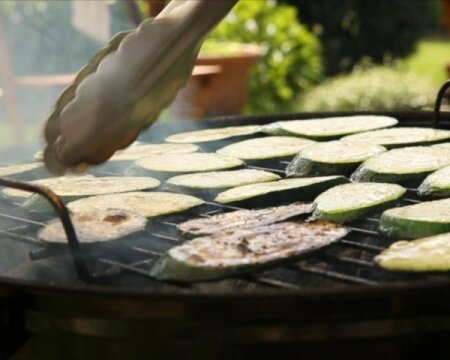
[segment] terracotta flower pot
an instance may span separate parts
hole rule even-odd
[[[185,88],[181,90],[174,105],[179,110],[180,101],[188,111],[184,113],[177,112],[177,117],[203,118],[208,117],[235,115],[240,115],[247,101],[250,70],[256,64],[262,53],[261,47],[250,44],[239,44],[239,51],[224,55],[200,55],[197,61],[197,65],[202,66],[214,66],[221,70],[207,77],[193,76]]]

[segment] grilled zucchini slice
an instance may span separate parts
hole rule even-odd
[[[295,155],[306,146],[315,143],[311,140],[287,136],[270,136],[247,140],[231,144],[217,150],[217,154],[239,158],[245,160],[260,160],[278,158],[291,157]]]
[[[91,175],[85,175],[81,176],[70,176],[54,177],[30,181],[31,184],[43,186],[52,189],[59,183],[64,183],[75,184],[80,181],[83,182],[89,179],[93,179],[95,177]],[[33,193],[25,191],[12,188],[5,188],[1,191],[3,195],[17,202],[21,203],[32,196]]]
[[[152,176],[162,180],[171,177],[183,174],[190,173],[211,171],[231,169],[242,166],[244,163],[242,160],[211,153],[193,153],[189,154],[180,154],[156,155],[139,159],[127,170],[126,175]]]
[[[315,201],[316,207],[312,217],[316,218],[341,223],[349,222],[385,208],[403,196],[406,190],[401,186],[394,184],[372,183],[351,183],[337,186],[329,189],[317,197]]]
[[[437,171],[429,175],[420,186],[418,190],[419,195],[423,196],[446,197],[450,197],[450,165]]]
[[[260,131],[261,127],[257,125],[245,125],[243,126],[234,126],[218,128],[197,130],[195,131],[183,132],[171,135],[165,139],[166,142],[175,143],[203,143],[207,142],[223,140],[235,137],[245,136],[252,135]]]
[[[450,164],[450,150],[443,148],[421,146],[423,147],[410,147],[392,150],[372,157],[365,161],[353,174],[351,178],[357,182],[385,182],[407,184],[415,185],[419,183],[429,174]]]
[[[256,270],[260,268],[266,267],[304,255],[338,241],[348,233],[350,229],[331,223],[322,221],[304,222],[284,222],[250,229],[240,230],[204,237],[197,238],[182,245],[172,248],[153,265],[150,271],[150,275],[162,280],[191,281],[209,280],[227,277]]]
[[[222,233],[239,229],[254,228],[275,223],[312,212],[314,208],[313,203],[296,203],[289,205],[265,208],[254,210],[240,210],[219,214],[206,218],[198,218],[187,221],[178,225],[178,229],[183,235],[192,237],[212,234],[217,233]]]
[[[68,177],[63,181],[57,182],[50,186],[50,189],[54,191],[62,200],[65,203],[89,196],[109,194],[154,189],[160,185],[159,181],[149,177],[145,178],[141,177],[129,177],[123,176],[115,177],[94,177],[88,176],[86,177]],[[36,194],[30,197],[24,202],[23,206],[31,211],[40,212],[46,212],[54,210],[46,199],[40,195]]]
[[[388,148],[392,148],[408,146],[429,145],[450,139],[450,131],[429,128],[407,127],[396,127],[396,128],[377,130],[347,136],[342,139],[343,141],[382,145]]]
[[[303,148],[299,153],[286,168],[286,175],[289,177],[317,176],[330,175],[350,175],[362,162],[371,157],[386,151],[384,147],[376,145],[360,143],[347,143],[340,141],[332,141],[328,142],[318,143]]]
[[[78,240],[82,243],[95,243],[109,241],[122,238],[142,230],[145,228],[147,219],[141,215],[127,211],[114,209],[98,210],[90,210],[88,209],[71,214],[71,218]],[[54,219],[45,225],[38,233],[38,238],[43,241],[50,243],[61,244],[69,244],[65,232],[60,219]]]
[[[165,188],[171,191],[186,193],[196,196],[211,198],[213,198],[220,192],[226,189],[239,186],[264,182],[279,180],[280,176],[267,171],[252,169],[242,169],[238,170],[209,172],[181,175],[171,178],[166,181]]]
[[[199,151],[199,146],[194,144],[140,144],[138,145],[131,146],[124,150],[118,151],[108,160],[111,161],[135,161],[143,157],[152,156],[158,154],[182,154],[193,153]]]
[[[432,236],[410,241],[399,241],[394,243],[387,249],[374,258],[375,262],[381,267],[388,270],[399,271],[421,272],[430,271],[450,271],[450,233]]]
[[[322,140],[327,139],[335,139],[350,134],[393,126],[397,124],[398,120],[394,118],[386,116],[364,115],[357,116],[335,117],[315,119],[287,121],[281,121],[267,125],[262,128],[263,132],[273,135],[292,135],[314,139]]]
[[[148,218],[181,212],[203,204],[203,200],[188,195],[165,192],[128,192],[124,193],[102,195],[80,199],[69,203],[68,207],[72,212],[82,211],[86,209],[100,210],[103,211],[107,209],[119,209],[138,213]]]
[[[446,143],[442,143],[434,145],[432,146],[434,147],[443,148],[450,149],[450,142],[444,142]]]
[[[380,221],[380,230],[389,236],[406,239],[412,239],[444,233],[450,231],[450,199],[432,201],[386,210],[382,215]]]
[[[0,167],[0,177],[4,177],[17,180],[30,180],[37,179],[45,177],[49,177],[52,176],[46,169],[42,162],[36,162],[32,163]]]
[[[214,200],[222,204],[237,204],[244,207],[249,206],[261,207],[271,205],[279,205],[291,203],[297,201],[309,201],[313,199],[321,192],[331,187],[348,182],[346,178],[342,176],[328,176],[324,177],[298,178],[287,179],[257,184],[247,185],[236,187],[225,191],[219,194]]]

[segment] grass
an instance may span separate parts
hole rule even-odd
[[[407,69],[418,75],[426,77],[430,79],[434,85],[439,86],[448,78],[445,68],[446,64],[450,62],[450,40],[423,40],[418,43],[416,52],[408,58],[404,60],[404,64]]]

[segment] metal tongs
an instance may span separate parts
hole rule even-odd
[[[44,152],[44,160],[49,170],[56,174],[62,174],[69,170],[74,171],[84,171],[87,167],[106,161],[117,150],[125,148],[134,141],[141,131],[152,124],[163,109],[171,103],[177,92],[188,80],[192,72],[198,52],[205,36],[228,12],[238,0],[172,0],[157,17],[145,21],[135,30],[117,34],[105,48],[101,49],[77,75],[73,83],[63,91],[46,123],[45,130],[46,146]]]

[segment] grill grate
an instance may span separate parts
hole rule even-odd
[[[376,230],[378,223],[378,216],[372,216],[349,224],[351,231],[349,235],[338,243],[297,262],[292,262],[282,266],[233,279],[199,284],[164,284],[182,290],[196,291],[200,289],[209,289],[219,285],[235,288],[276,288],[290,290],[308,287],[353,286],[372,286],[446,278],[446,275],[426,274],[404,274],[387,272],[377,267],[373,262],[374,256],[394,241],[381,236]],[[185,240],[177,234],[176,227],[181,222],[197,216],[209,217],[222,212],[241,209],[235,206],[226,206],[208,201],[200,214],[191,212],[181,215],[168,216],[152,220],[144,233],[129,240],[117,240],[120,245],[120,257],[107,246],[82,247],[80,251],[89,268],[89,281],[102,284],[115,284],[114,279],[131,274],[147,279],[138,286],[161,286],[160,282],[149,277],[149,270],[155,260],[166,250],[181,243]],[[31,244],[35,247],[29,254],[30,261],[34,261],[67,255],[68,251],[67,246],[45,245],[37,239],[36,234],[49,218],[44,216],[30,218],[18,207],[12,209],[10,205],[7,212],[0,212],[0,224],[9,224],[0,231],[0,237]],[[400,201],[398,205],[403,205],[420,202],[415,189],[408,189],[406,197]],[[285,166],[284,162],[275,163],[271,160],[272,167],[257,167],[268,171],[277,172]],[[9,206],[4,199],[4,207]],[[115,175],[122,175],[116,171]]]

